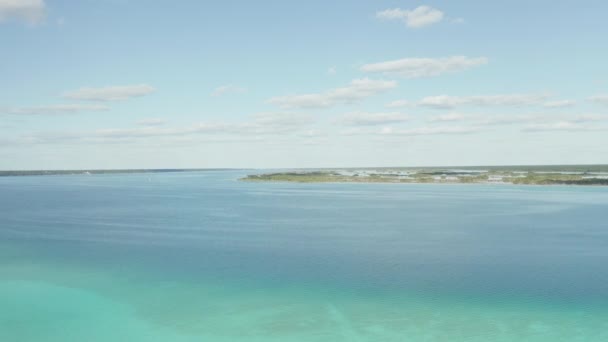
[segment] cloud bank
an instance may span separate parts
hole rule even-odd
[[[423,97],[418,103],[418,105],[428,107],[443,109],[448,109],[460,106],[513,106],[536,105],[542,105],[549,97],[548,95],[540,94],[507,94],[505,95],[492,95],[470,96],[452,96],[444,95]]]
[[[0,113],[18,115],[48,115],[71,114],[82,112],[101,111],[109,110],[109,108],[102,105],[80,104],[60,104],[56,105],[37,106],[25,107],[0,108]]]
[[[247,89],[239,86],[229,85],[223,85],[216,88],[212,91],[211,96],[216,97],[222,96],[228,94],[235,94],[244,93],[248,90]]]
[[[385,92],[398,86],[396,81],[375,80],[364,78],[353,80],[348,86],[344,87],[331,89],[322,93],[316,93],[297,95],[282,96],[270,98],[267,102],[278,106],[282,108],[325,108],[340,104],[352,104],[374,95]]]
[[[97,88],[90,88],[88,87],[64,93],[62,97],[75,100],[96,101],[106,102],[115,101],[121,101],[150,94],[156,90],[154,87],[146,84],[139,84],[137,85],[112,86]]]
[[[600,95],[597,95],[589,97],[588,100],[595,103],[604,105],[608,105],[608,94],[604,94]]]
[[[45,4],[43,0],[0,0],[0,23],[11,19],[23,21],[32,25],[41,23],[44,20],[46,12],[45,8]]]
[[[375,73],[379,73],[398,76],[410,79],[414,78],[433,77],[448,73],[453,73],[463,71],[478,66],[487,64],[489,60],[485,57],[470,58],[465,56],[453,56],[442,58],[407,58],[363,65],[360,70],[364,72]]]
[[[337,122],[338,123],[349,126],[366,126],[381,125],[399,123],[404,122],[410,120],[410,117],[408,115],[396,112],[384,113],[352,112],[354,113],[348,113],[342,116]]]
[[[400,130],[389,127],[385,128],[381,131],[381,134],[386,135],[416,136],[433,135],[460,135],[477,133],[481,130],[476,127],[450,126],[446,126],[444,127],[422,127],[410,129],[402,129]]]
[[[138,122],[139,127],[129,128],[114,128],[102,129],[86,132],[45,132],[32,134],[19,138],[20,143],[38,144],[53,143],[72,143],[76,141],[88,143],[112,143],[118,141],[153,138],[184,138],[190,136],[221,136],[225,135],[242,139],[245,135],[250,137],[272,135],[276,136],[300,133],[315,121],[310,115],[295,113],[261,113],[252,116],[249,120],[238,122],[203,122],[184,126],[172,127],[165,126],[163,121],[159,122],[153,119]]]
[[[409,28],[422,28],[442,21],[444,17],[444,13],[437,9],[427,6],[419,6],[412,10],[403,10],[399,8],[387,9],[376,13],[376,17],[383,20],[402,20]]]

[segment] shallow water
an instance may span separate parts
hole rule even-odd
[[[244,183],[236,181],[243,171],[158,174],[86,175],[0,178],[0,341],[506,341],[608,341],[608,188],[588,187],[481,185]]]

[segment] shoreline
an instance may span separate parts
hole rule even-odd
[[[287,171],[275,173],[249,174],[238,181],[255,182],[320,183],[360,183],[393,184],[429,184],[452,185],[460,184],[469,185],[473,184],[502,186],[507,185],[515,185],[528,186],[532,185],[545,186],[549,185],[568,186],[608,186],[608,172],[592,172],[588,171],[576,172],[556,168],[542,171],[505,169],[483,170],[439,169],[416,169],[368,170],[342,170],[306,171]]]
[[[287,183],[296,184],[375,184],[408,185],[426,185],[449,186],[455,186],[459,185],[464,186],[478,186],[482,185],[491,186],[511,186],[534,187],[584,187],[603,188],[608,187],[608,185],[594,184],[560,184],[556,183],[552,184],[533,184],[501,183],[494,183],[472,182],[467,183],[451,182],[364,182],[342,181],[308,181],[304,182],[300,181],[274,180],[254,180],[243,178],[241,178],[236,181],[252,183],[266,183],[289,184]]]

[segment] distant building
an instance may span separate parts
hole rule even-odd
[[[493,183],[503,183],[504,176],[494,175],[490,175],[488,178],[488,182]]]

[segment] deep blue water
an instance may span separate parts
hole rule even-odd
[[[0,341],[107,341],[127,338],[131,341],[222,341],[445,341],[550,341],[561,340],[602,341],[608,339],[608,187],[479,185],[250,183],[237,181],[246,171],[213,171],[187,173],[18,177],[0,178]]]

